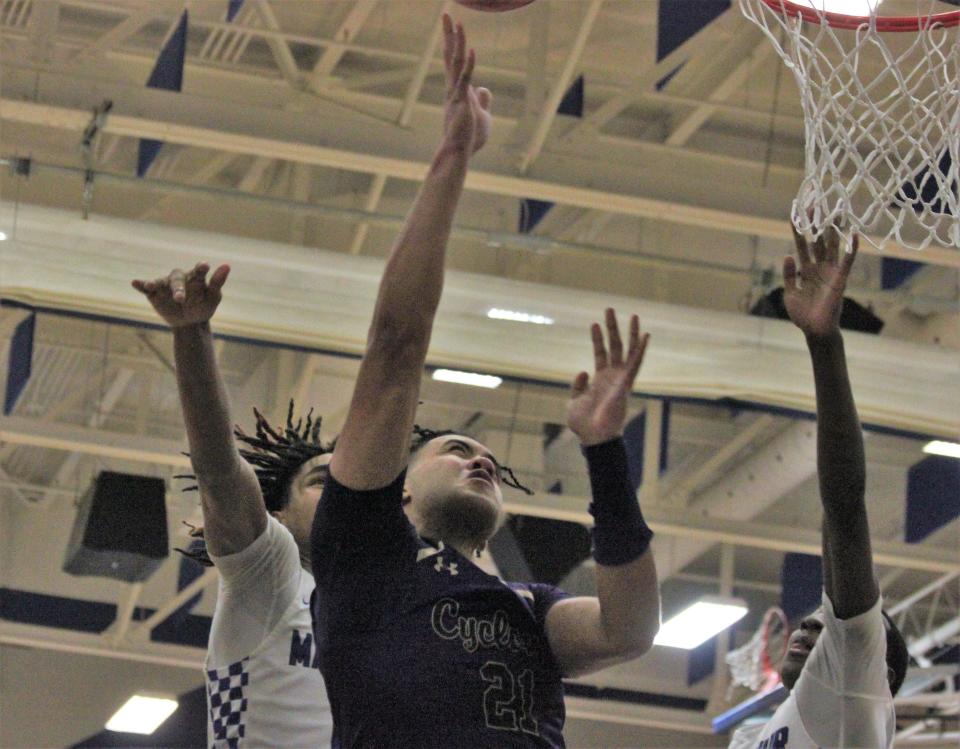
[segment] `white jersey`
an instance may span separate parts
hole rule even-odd
[[[830,599],[823,594],[824,627],[790,695],[765,724],[740,728],[733,736],[728,749],[888,749],[893,746],[895,723],[893,700],[888,683],[886,659],[886,631],[881,612],[882,600],[878,601],[869,611],[847,620],[836,619]]]
[[[234,554],[212,558],[220,573],[220,585],[210,633],[206,663],[208,718],[208,744],[211,749],[251,749],[255,747],[290,749],[330,747],[332,735],[332,718],[322,677],[317,666],[311,627],[310,596],[314,588],[313,576],[301,568],[298,548],[290,532],[271,516],[266,529],[248,548]]]

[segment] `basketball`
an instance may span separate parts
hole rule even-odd
[[[513,10],[527,5],[533,2],[533,0],[454,0],[460,5],[475,10],[485,12],[503,12]]]

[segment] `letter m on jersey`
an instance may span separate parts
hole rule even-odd
[[[312,635],[304,632],[301,640],[301,634],[298,630],[293,630],[291,639],[291,643],[289,663],[290,666],[300,665],[308,668],[312,666]]]

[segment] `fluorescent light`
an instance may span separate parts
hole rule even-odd
[[[445,369],[439,369],[434,371],[432,376],[434,380],[456,383],[491,389],[499,387],[502,383],[502,378],[490,375],[484,375],[476,373]]]
[[[487,313],[487,317],[493,319],[499,319],[543,325],[550,325],[554,324],[554,319],[543,315],[529,313],[498,308],[491,308]]]
[[[8,239],[8,235],[4,232],[0,231],[0,241],[4,241]]]
[[[744,600],[718,597],[705,597],[673,617],[662,625],[654,641],[655,645],[685,649],[693,649],[715,635],[726,629],[745,615],[748,610]]]
[[[923,449],[924,453],[956,458],[960,459],[960,444],[936,440],[928,443]]]
[[[178,701],[171,699],[134,695],[120,708],[106,724],[105,728],[110,731],[141,734],[152,734],[178,707]]]

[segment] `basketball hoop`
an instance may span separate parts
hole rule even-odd
[[[857,233],[880,249],[890,239],[918,251],[932,243],[960,248],[960,35],[960,10],[934,13],[935,0],[915,0],[916,14],[879,17],[875,0],[870,2],[870,15],[851,16],[816,8],[823,0],[806,3],[790,0],[739,0],[743,14],[763,30],[798,81],[805,123],[805,176],[792,207],[792,219],[799,232],[816,236],[832,224],[848,236]]]
[[[725,658],[730,670],[731,680],[727,695],[728,700],[737,686],[745,686],[754,692],[766,692],[780,684],[778,665],[786,652],[790,633],[788,619],[779,607],[771,607],[765,614],[759,628],[746,644],[728,653]]]

